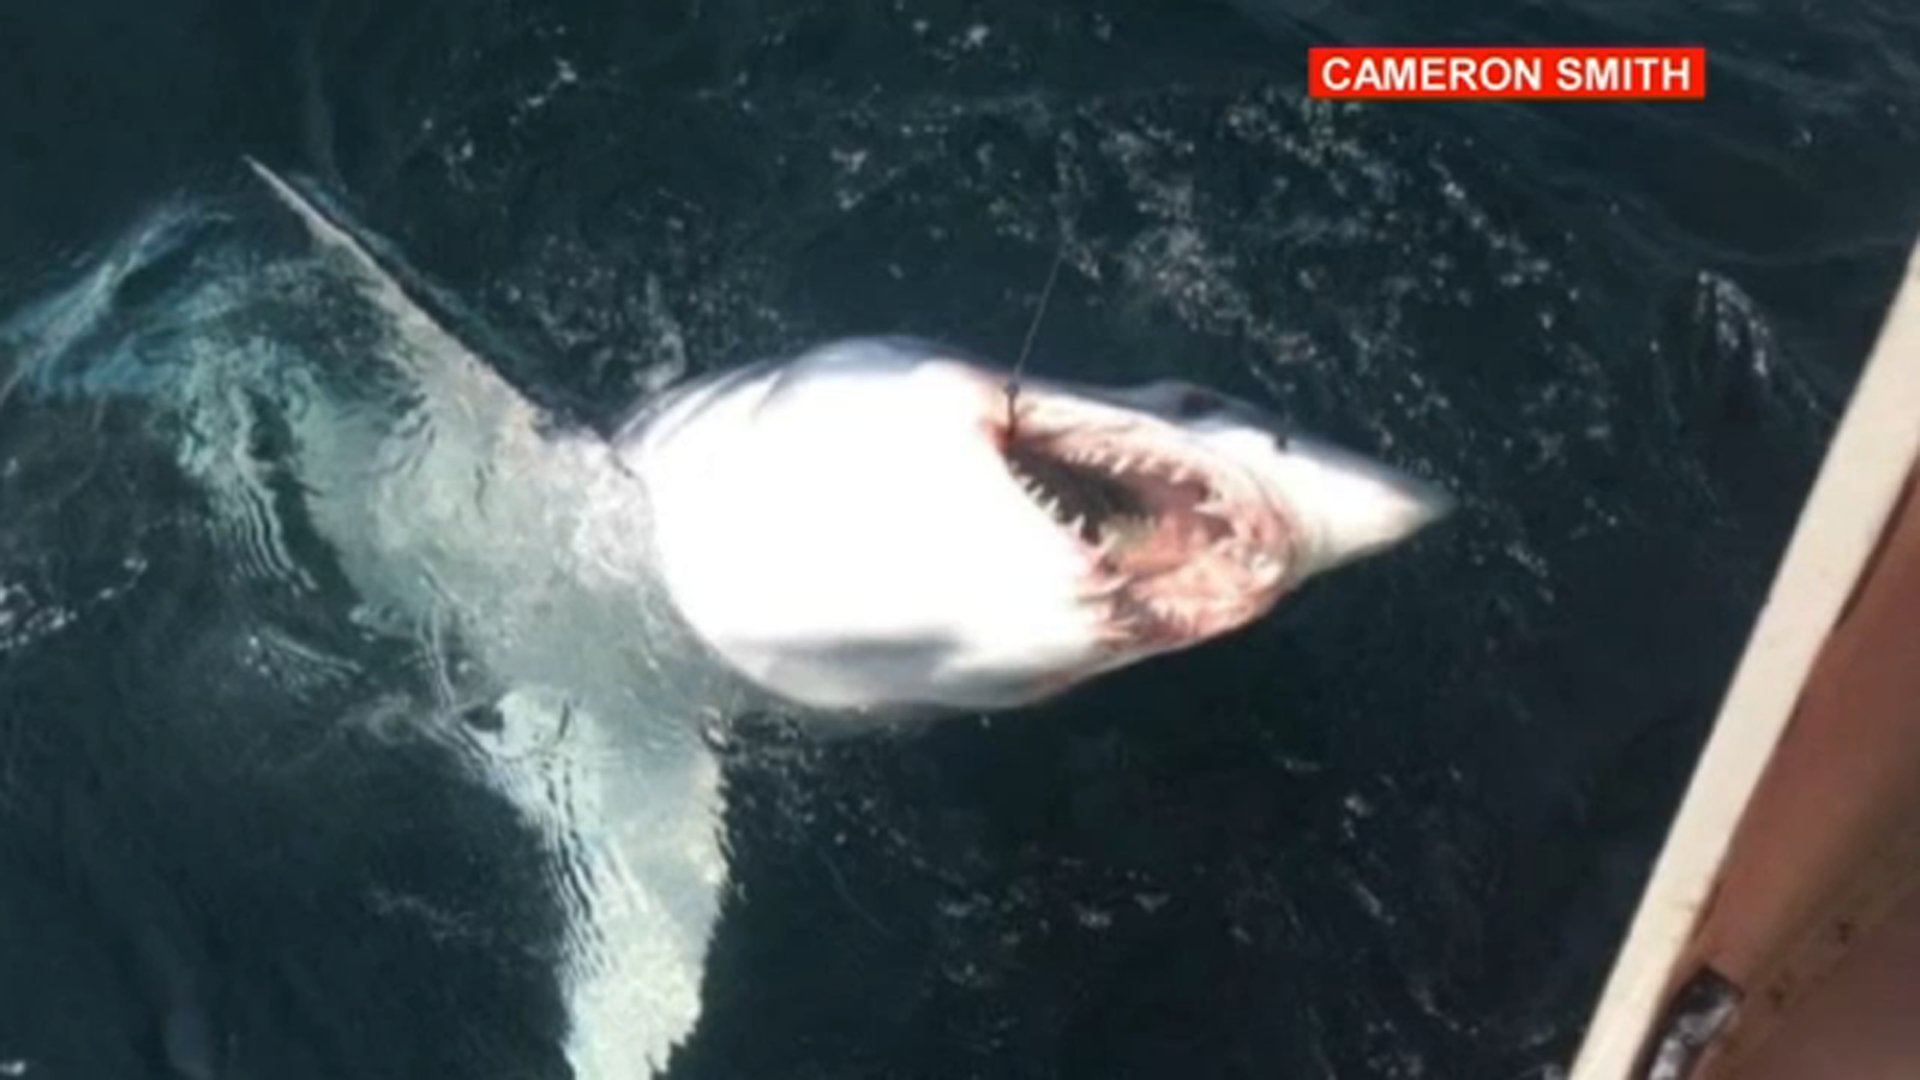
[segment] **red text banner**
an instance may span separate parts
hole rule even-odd
[[[1316,98],[1375,99],[1576,99],[1651,100],[1704,98],[1706,89],[1706,49],[1696,46],[1627,47],[1445,46],[1310,47],[1309,93]]]

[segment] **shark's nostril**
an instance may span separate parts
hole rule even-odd
[[[1219,411],[1223,405],[1222,400],[1216,395],[1200,389],[1187,389],[1181,393],[1176,402],[1176,412],[1182,419],[1190,419]]]

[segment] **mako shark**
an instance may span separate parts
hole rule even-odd
[[[307,583],[284,594],[306,604],[323,580],[350,584],[355,618],[432,661],[441,718],[486,705],[495,723],[451,724],[405,702],[379,728],[443,739],[545,835],[573,881],[555,890],[569,929],[558,972],[569,999],[568,1055],[575,1076],[625,1078],[661,1065],[697,1023],[708,944],[729,876],[718,830],[725,800],[714,746],[731,714],[769,702],[826,734],[872,730],[896,717],[1016,708],[1049,699],[1121,667],[1234,633],[1319,574],[1392,548],[1448,513],[1449,497],[1403,472],[1296,432],[1250,404],[1177,380],[1120,390],[1028,379],[1009,395],[1007,371],[949,346],[902,337],[850,338],[706,377],[658,395],[604,432],[565,426],[515,389],[429,309],[443,299],[317,191],[248,163],[302,226],[302,252],[280,258],[246,244],[168,262],[184,219],[163,217],[31,320],[30,388],[55,396],[137,395],[157,403],[153,425],[173,438],[182,468],[208,491],[212,532],[230,545],[234,575]],[[115,314],[123,284],[145,277],[128,310]],[[137,340],[94,348],[112,326]]]
[[[643,490],[644,524],[623,500],[606,508],[636,548],[648,547],[651,574],[686,628],[734,672],[780,700],[818,711],[871,713],[1006,709],[1034,704],[1123,666],[1214,639],[1249,624],[1314,576],[1392,548],[1448,514],[1453,500],[1440,489],[1384,464],[1294,431],[1256,406],[1181,380],[1114,389],[1028,378],[1010,395],[1008,372],[954,347],[911,337],[854,337],[722,373],[669,392],[642,407],[606,438],[574,432],[561,437],[605,446],[591,466],[628,476]],[[375,255],[296,188],[257,162],[250,165],[303,220],[383,278]],[[523,400],[517,422],[551,429]],[[513,396],[505,383],[486,375],[493,397]]]

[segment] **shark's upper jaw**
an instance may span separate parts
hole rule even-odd
[[[1232,461],[1156,417],[1081,397],[1026,388],[990,428],[1009,476],[1085,561],[1081,598],[1094,614],[1101,648],[1115,654],[1135,654],[1184,647],[1235,629],[1268,610],[1285,590],[1296,557],[1297,532],[1259,484]]]

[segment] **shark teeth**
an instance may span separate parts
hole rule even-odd
[[[1175,485],[1187,485],[1195,500],[1168,522],[1153,515],[1129,514],[1099,517],[1086,512],[1010,460],[1006,465],[1020,490],[1078,544],[1100,574],[1114,571],[1117,557],[1131,544],[1158,535],[1161,541],[1180,544],[1192,557],[1215,560],[1238,568],[1244,587],[1266,589],[1283,576],[1285,560],[1261,546],[1244,517],[1239,501],[1227,493],[1233,486],[1232,476],[1223,476],[1219,485],[1205,476],[1205,470],[1187,461],[1106,447],[1079,447],[1059,455],[1058,460],[1085,469],[1097,468],[1117,477],[1157,477]],[[1109,582],[1103,578],[1092,587],[1094,598],[1110,597],[1126,586],[1126,578]],[[1179,535],[1155,531],[1174,528]]]
[[[1189,483],[1199,478],[1199,470],[1178,461],[1161,459],[1138,453],[1112,452],[1095,449],[1088,449],[1071,452],[1063,456],[1063,460],[1073,464],[1100,468],[1116,476],[1126,473],[1157,475],[1179,485]]]
[[[1015,479],[1017,484],[1027,496],[1040,505],[1047,506],[1053,501],[1053,497],[1034,479],[1023,472],[1018,467],[1008,464],[1008,470]]]
[[[1062,505],[1060,496],[1044,487],[1041,483],[1009,462],[1008,469],[1023,492],[1037,505],[1049,514],[1055,521],[1078,537],[1087,538],[1087,516],[1083,512],[1069,516]],[[1110,542],[1109,530],[1099,529],[1094,534],[1103,548]]]

